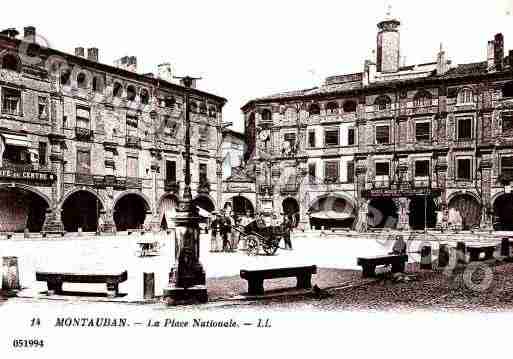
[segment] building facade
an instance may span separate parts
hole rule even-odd
[[[366,60],[363,72],[330,77],[319,87],[274,95],[249,101],[243,108],[248,146],[247,158],[256,165],[257,203],[258,209],[296,213],[298,223],[315,227],[348,227],[360,230],[387,227],[405,229],[444,228],[449,227],[462,228],[513,229],[513,197],[511,190],[513,151],[513,51],[505,56],[503,35],[498,34],[486,44],[487,56],[482,62],[458,65],[450,63],[442,46],[434,62],[410,66],[400,66],[400,22],[392,17],[378,23],[376,59]]]
[[[167,227],[171,224],[177,201],[183,190],[184,173],[185,93],[189,92],[191,119],[192,188],[196,205],[210,212],[218,205],[222,181],[220,155],[222,110],[226,99],[194,88],[188,90],[168,77],[136,73],[136,58],[130,57],[118,62],[116,67],[100,63],[97,49],[76,48],[73,55],[39,45],[34,27],[27,27],[21,39],[15,29],[7,29],[0,33],[0,94],[1,100],[0,123],[0,231],[17,232],[28,228],[30,232],[96,231],[98,227],[105,231]],[[170,65],[158,71],[170,75]]]

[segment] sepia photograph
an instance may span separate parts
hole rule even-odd
[[[264,356],[378,358],[451,356],[483,358],[507,355],[513,300],[513,0],[227,1],[147,1],[142,3],[92,0],[85,2],[31,1],[3,3],[0,21],[0,358],[183,357],[260,358]]]

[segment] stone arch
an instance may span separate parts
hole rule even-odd
[[[38,189],[28,185],[16,183],[12,184],[13,183],[0,183],[0,190],[5,189],[12,188],[16,188],[31,192],[36,195],[37,195],[43,199],[50,208],[51,205],[51,201],[49,197]]]
[[[87,189],[77,189],[68,193],[63,199],[61,205],[61,216],[65,231],[72,232],[76,232],[80,227],[84,231],[90,232],[98,230],[98,221],[100,214],[105,208],[102,198],[94,191]]]
[[[162,195],[158,202],[157,210],[159,215],[159,224],[162,229],[166,229],[174,227],[175,223],[173,217],[176,213],[176,209],[178,208],[179,203],[179,199],[177,195],[172,193],[167,193]]]
[[[85,187],[81,188],[75,188],[68,192],[64,194],[59,203],[58,207],[61,211],[64,203],[67,199],[75,193],[81,191],[89,192],[91,194],[95,196],[100,200],[102,207],[102,208],[106,208],[104,199],[100,194],[93,190],[89,188]]]
[[[294,227],[296,227],[299,225],[301,208],[298,199],[292,196],[286,196],[282,201],[282,211],[284,215],[289,217],[289,219]]]
[[[208,218],[209,214],[211,213],[216,209],[216,204],[210,196],[206,194],[200,194],[196,196],[195,196],[192,202],[193,207],[193,211],[198,211],[199,216],[203,218],[202,222],[205,222]],[[200,209],[196,208],[198,207],[202,208]],[[208,215],[207,212],[209,213]]]
[[[145,205],[145,210],[148,211],[152,211],[152,208],[150,199],[143,193],[139,191],[135,190],[127,190],[118,194],[112,205],[113,208],[117,205],[118,201],[122,199],[124,196],[132,194],[140,196],[143,200]]]
[[[452,211],[457,211],[461,217],[462,225],[462,229],[470,229],[474,227],[479,226],[481,219],[481,215],[480,202],[477,196],[471,192],[463,192],[459,191],[450,196],[450,200],[448,200],[449,216],[449,222],[451,222],[451,215]]]
[[[352,228],[356,222],[357,216],[357,206],[355,201],[345,194],[337,193],[330,194],[324,194],[317,197],[308,204],[308,212],[311,226],[317,229],[326,228],[341,227]]]
[[[494,215],[493,221],[495,230],[506,230],[510,231],[513,230],[513,194],[502,191],[495,195],[492,202],[492,206]]]
[[[21,232],[27,229],[31,232],[40,232],[42,229],[48,211],[50,207],[50,202],[47,196],[36,189],[26,185],[20,185],[0,184],[0,231],[15,232]]]
[[[256,207],[256,203],[249,198],[245,196],[242,194],[232,194],[232,195],[224,199],[224,201],[223,208],[226,203],[231,203],[232,205],[232,209],[234,213],[240,215],[245,214],[248,209],[248,208],[247,204],[251,205],[249,209],[254,215]],[[241,198],[240,203],[235,202],[233,201],[237,198]],[[244,202],[246,204],[241,204]]]

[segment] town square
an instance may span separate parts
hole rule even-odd
[[[141,8],[93,1],[71,17],[61,16],[62,23],[41,3],[0,22],[0,309],[0,323],[41,333],[89,328],[147,330],[232,330],[255,329],[271,332],[282,325],[293,340],[270,336],[274,344],[289,345],[299,352],[308,342],[310,355],[322,355],[305,335],[332,337],[342,325],[336,319],[368,316],[342,328],[341,342],[359,333],[358,349],[388,335],[396,358],[401,336],[414,335],[409,325],[431,331],[419,321],[371,321],[371,316],[396,319],[393,315],[463,315],[504,320],[513,309],[513,3],[507,0],[461,5],[436,0],[421,7],[409,2],[364,0],[351,5],[321,0],[319,4],[282,1],[265,3],[150,2]],[[8,330],[11,348],[42,349],[44,335],[15,336]],[[149,347],[150,335],[115,335],[111,341],[122,340],[124,349]],[[187,344],[176,337],[181,349],[209,350],[189,334]],[[222,349],[240,355],[227,335]],[[257,344],[243,349],[257,356]],[[407,341],[424,345],[428,337]],[[471,328],[461,323],[461,336]],[[453,328],[454,320],[438,330]]]

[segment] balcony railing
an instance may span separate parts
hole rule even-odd
[[[127,136],[126,139],[126,146],[129,147],[135,148],[139,148],[141,144],[141,140],[139,137],[133,136]]]
[[[93,132],[91,129],[87,128],[79,127],[75,127],[75,133],[77,140],[86,141],[90,140],[93,136]]]
[[[2,162],[2,168],[7,169],[18,171],[31,171],[36,169],[35,166],[30,163],[15,163],[4,159]]]
[[[180,188],[179,182],[172,180],[165,180],[164,183],[164,190],[167,192],[171,192],[177,194],[179,193],[179,186]]]

